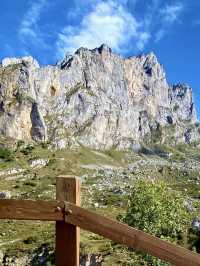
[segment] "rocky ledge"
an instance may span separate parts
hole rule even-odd
[[[119,149],[138,148],[141,142],[156,142],[176,144],[182,142],[187,143],[200,140],[200,133],[191,88],[183,83],[171,86],[167,82],[164,70],[153,53],[125,58],[113,53],[109,47],[102,45],[101,47],[91,50],[84,48],[77,50],[74,55],[67,55],[65,59],[54,66],[47,66],[41,67],[32,57],[14,58],[5,58],[0,65],[0,136],[29,142],[48,141],[57,148],[81,144],[96,149],[107,149],[114,146]]]

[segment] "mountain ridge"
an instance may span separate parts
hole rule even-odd
[[[6,137],[29,142],[49,141],[55,148],[64,148],[70,146],[82,145],[97,149],[107,149],[114,147],[121,149],[135,149],[143,143],[164,143],[169,142],[174,145],[178,143],[199,141],[200,132],[193,99],[192,90],[188,85],[183,84],[169,85],[167,81],[164,69],[153,52],[146,55],[133,56],[126,58],[113,53],[109,47],[103,44],[98,48],[90,50],[86,48],[80,48],[72,55],[68,55],[56,65],[40,66],[36,60],[31,57],[17,58],[4,58],[0,66],[0,135]]]

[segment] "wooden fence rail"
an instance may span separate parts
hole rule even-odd
[[[77,178],[67,177],[59,177],[57,180],[57,200],[47,201],[19,200],[0,200],[0,219],[34,220],[51,221],[56,221],[56,266],[79,266],[79,246],[80,238],[79,227],[89,231],[103,236],[117,243],[131,247],[135,250],[145,252],[149,254],[178,266],[200,266],[200,255],[192,252],[186,249],[167,242],[114,220],[110,219],[87,210],[78,206],[80,203],[80,185]]]

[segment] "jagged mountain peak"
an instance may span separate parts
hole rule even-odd
[[[195,126],[197,119],[191,90],[188,86],[179,84],[171,87],[167,82],[164,70],[153,52],[146,55],[124,58],[114,53],[105,44],[92,50],[85,48],[78,49],[74,55],[67,55],[63,61],[55,66],[39,67],[38,63],[31,57],[8,59],[4,59],[0,71],[0,135],[30,141],[41,141],[48,140],[57,147],[61,148],[79,143],[97,149],[106,149],[114,146],[120,149],[132,148],[142,142],[158,141],[164,143],[168,141],[175,143],[199,140],[199,129]],[[16,67],[7,69],[11,65],[16,65]]]
[[[35,59],[31,56],[23,56],[25,57],[18,58],[12,57],[14,58],[4,58],[1,63],[1,65],[2,67],[6,67],[12,65],[20,64],[24,64],[29,67],[39,68],[39,64],[36,59]]]
[[[157,64],[159,64],[157,57],[154,53],[155,52],[151,52],[147,54],[146,53],[145,59],[146,57],[145,64],[147,64],[153,66]]]
[[[106,52],[112,53],[112,49],[107,45],[106,44],[102,44],[102,45],[98,47],[93,49],[89,49],[84,47],[79,48],[75,53],[75,54],[79,54],[90,51],[91,52],[99,52],[101,54],[103,51]]]

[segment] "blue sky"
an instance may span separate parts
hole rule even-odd
[[[187,83],[193,88],[194,96],[199,115],[200,113],[200,0],[107,0],[2,0],[0,3],[0,41],[1,45],[0,54],[0,58],[15,56],[16,57],[30,54],[38,60],[40,64],[52,64],[63,57],[67,53],[72,53],[78,48],[82,46],[90,48],[96,47],[103,43],[107,44],[116,52],[126,56],[139,54],[154,51],[160,61],[166,70],[169,83],[175,83],[182,82]]]

